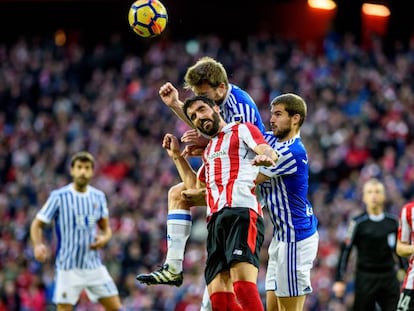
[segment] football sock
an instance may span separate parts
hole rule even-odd
[[[230,292],[215,292],[210,296],[212,306],[212,310],[217,311],[244,311],[241,307],[237,302],[234,293]]]
[[[211,310],[211,302],[210,297],[209,295],[207,286],[206,285],[204,291],[201,306],[202,304],[200,311],[209,310]]]
[[[184,254],[187,241],[190,236],[191,232],[192,223],[191,212],[190,210],[171,210],[168,212],[167,225],[167,250],[166,263],[168,263],[173,273],[178,273],[183,270],[183,266]]]
[[[245,281],[238,281],[233,283],[233,287],[237,298],[243,310],[247,310],[264,311],[264,309],[259,293],[256,283]]]

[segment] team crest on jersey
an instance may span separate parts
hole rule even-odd
[[[243,123],[244,119],[243,115],[239,114],[236,114],[238,115],[234,115],[232,118],[232,121],[236,123]]]
[[[67,293],[65,292],[63,292],[62,295],[63,298],[67,298]]]

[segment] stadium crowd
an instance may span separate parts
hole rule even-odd
[[[136,274],[154,270],[164,259],[166,245],[165,236],[167,189],[179,181],[174,166],[161,146],[163,134],[170,132],[180,135],[188,128],[160,101],[157,88],[169,80],[181,89],[186,69],[203,55],[211,56],[222,62],[229,74],[229,80],[247,90],[259,106],[263,120],[267,123],[270,99],[282,93],[293,92],[301,95],[308,103],[308,117],[300,133],[308,150],[310,165],[310,198],[319,221],[320,246],[312,277],[314,292],[307,300],[306,311],[345,310],[352,302],[352,273],[350,273],[348,295],[341,301],[334,299],[331,291],[340,243],[343,239],[349,218],[364,210],[360,203],[361,184],[371,176],[379,177],[386,185],[388,198],[387,209],[396,215],[405,202],[414,197],[414,43],[407,49],[397,49],[391,54],[385,54],[379,38],[372,37],[371,46],[362,48],[351,34],[340,38],[328,35],[321,47],[301,47],[294,42],[264,34],[249,37],[246,41],[224,41],[213,35],[200,36],[190,41],[157,40],[140,51],[132,51],[124,46],[122,36],[114,33],[108,42],[98,43],[88,50],[75,41],[62,46],[55,45],[53,38],[21,38],[10,44],[0,44],[0,220],[0,310],[33,311],[53,310],[51,303],[54,267],[53,259],[43,266],[35,261],[28,237],[30,222],[45,200],[50,190],[70,182],[68,157],[80,150],[88,150],[97,158],[96,174],[92,183],[107,194],[114,236],[102,254],[103,259],[119,288],[125,310],[162,310],[181,311],[198,310],[204,288],[203,267],[205,256],[205,212],[202,207],[193,209],[193,232],[186,252],[184,284],[180,287],[139,285],[135,279]],[[267,256],[266,251],[271,235],[269,223],[262,255],[262,268],[259,275],[259,288],[264,298],[264,279]],[[90,304],[84,295],[76,310],[102,310]],[[48,231],[50,245],[56,247],[52,232]]]

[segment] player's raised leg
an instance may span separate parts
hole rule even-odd
[[[180,183],[171,187],[168,193],[168,207],[167,230],[167,251],[166,260],[164,264],[161,268],[148,274],[140,274],[136,277],[139,282],[149,285],[165,284],[179,286],[183,283],[183,266],[184,254],[187,241],[190,236],[191,232],[192,221],[190,208],[192,207],[192,204],[182,198],[181,193],[185,188],[184,184]]]

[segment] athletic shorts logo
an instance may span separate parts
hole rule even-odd
[[[239,256],[243,254],[242,250],[236,249],[233,251],[234,256],[235,255],[239,255]]]

